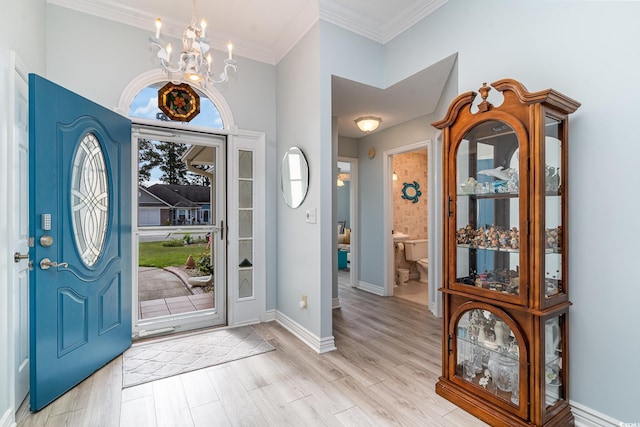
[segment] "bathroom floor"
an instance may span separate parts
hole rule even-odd
[[[394,296],[400,298],[407,300],[412,301],[425,306],[428,306],[428,284],[419,282],[414,280],[409,280],[406,285],[396,286],[394,288]]]

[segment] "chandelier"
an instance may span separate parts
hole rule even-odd
[[[232,55],[233,46],[230,40],[227,45],[228,56],[224,61],[224,71],[217,76],[211,72],[212,61],[209,40],[206,36],[206,21],[202,19],[199,26],[197,25],[196,10],[196,0],[192,1],[192,16],[190,25],[184,31],[182,40],[183,45],[175,64],[171,62],[172,48],[170,43],[166,44],[160,38],[160,31],[162,24],[159,17],[156,21],[156,28],[155,37],[149,37],[152,47],[158,47],[157,55],[160,60],[161,67],[166,71],[170,80],[183,80],[190,83],[198,83],[205,88],[213,84],[220,84],[227,81],[230,73],[238,70]]]

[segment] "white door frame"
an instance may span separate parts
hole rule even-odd
[[[218,134],[227,136],[226,154],[227,158],[227,224],[228,228],[227,245],[227,325],[236,326],[267,321],[266,304],[266,166],[266,133],[239,129],[235,123],[231,108],[222,94],[214,87],[201,90],[218,108],[225,129],[213,129],[190,126],[191,130]],[[236,200],[238,193],[237,161],[239,150],[250,150],[254,152],[255,181],[254,190],[254,258],[253,275],[254,295],[250,298],[239,298],[238,293],[238,243],[233,239],[237,237],[238,213]],[[140,90],[152,84],[167,81],[167,76],[161,69],[154,69],[141,74],[132,80],[122,93],[116,111],[128,117],[131,103]],[[153,120],[134,119],[139,123],[148,124],[159,127],[172,128],[175,124]]]
[[[440,317],[442,303],[439,290],[442,274],[441,252],[442,244],[442,221],[440,217],[441,213],[441,194],[442,170],[439,164],[441,157],[441,148],[436,147],[432,140],[426,140],[388,150],[383,152],[383,175],[384,183],[383,187],[384,225],[384,261],[383,275],[386,279],[384,292],[384,296],[394,296],[394,248],[392,236],[393,222],[393,183],[392,179],[393,171],[392,159],[394,155],[400,154],[426,148],[427,152],[428,200],[427,207],[428,217],[429,253],[428,260],[428,292],[429,308],[436,317]]]
[[[13,331],[12,302],[15,287],[11,255],[14,250],[13,246],[12,225],[7,215],[0,215],[0,242],[11,242],[0,246],[0,281],[6,283],[6,286],[0,286],[0,345],[3,349],[0,355],[0,426],[9,426],[15,424],[15,380],[13,372],[15,344],[13,334],[9,331]],[[1,93],[8,95],[0,99],[0,104],[8,114],[0,115],[0,203],[4,206],[9,206],[12,195],[9,183],[13,172],[9,146],[13,144],[12,127],[14,122],[10,118],[13,113],[14,105],[12,101],[13,90],[12,85],[15,67],[13,65],[15,54],[2,48],[0,52],[0,83]]]
[[[0,272],[7,272],[1,281],[5,284],[0,291],[0,344],[4,347],[0,365],[0,426],[11,425],[15,422],[15,413],[19,407],[29,386],[29,329],[28,312],[29,308],[28,293],[29,287],[28,260],[22,260],[18,263],[14,262],[13,252],[29,253],[28,204],[28,157],[20,156],[20,142],[26,142],[28,151],[28,74],[26,68],[13,51],[2,51],[2,58],[5,65],[0,73],[2,77],[1,85],[6,89],[5,108],[6,113],[0,121],[0,170],[0,186],[1,202],[3,206],[12,206],[0,220],[0,240],[9,243],[1,246],[0,253]],[[26,129],[26,141],[23,134],[19,134]]]
[[[350,229],[351,227],[350,236],[350,286],[354,288],[358,287],[359,277],[358,273],[359,269],[358,254],[359,254],[358,239],[359,234],[358,223],[359,212],[358,209],[358,158],[339,156],[336,161],[350,164]]]

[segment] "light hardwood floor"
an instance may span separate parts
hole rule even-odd
[[[348,287],[341,277],[339,291],[341,308],[333,311],[333,325],[338,351],[318,355],[275,322],[255,325],[255,329],[275,347],[275,351],[122,390],[122,358],[119,357],[38,413],[30,414],[25,404],[18,412],[18,426],[123,426],[127,427],[164,426],[362,426],[425,426],[470,427],[487,425],[436,395],[434,388],[440,372],[440,323],[424,306],[399,298],[383,298]]]

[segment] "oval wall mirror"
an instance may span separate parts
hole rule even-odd
[[[286,204],[292,208],[298,208],[304,200],[307,194],[309,177],[308,172],[308,165],[305,157],[302,151],[297,147],[291,147],[284,155],[281,168],[281,175],[282,193]]]

